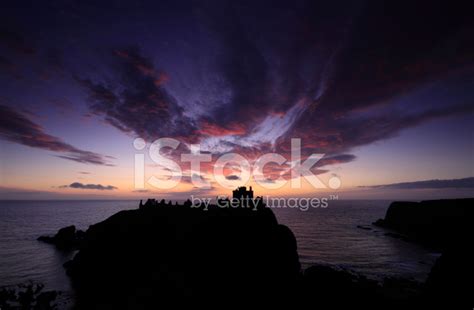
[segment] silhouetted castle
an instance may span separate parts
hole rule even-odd
[[[253,193],[252,186],[250,186],[248,192],[245,186],[241,186],[243,187],[239,187],[235,190],[233,190],[233,198],[239,199],[239,200],[243,198],[244,199],[253,199]]]
[[[261,196],[254,198],[254,193],[252,187],[250,186],[248,191],[245,185],[234,190],[233,191],[232,201],[228,198],[217,197],[216,199],[217,205],[206,205],[202,200],[200,206],[196,205],[193,207],[201,207],[207,209],[208,207],[212,208],[221,207],[230,207],[261,208],[266,207]],[[188,198],[182,205],[177,202],[176,201],[174,205],[171,200],[167,202],[163,199],[159,201],[155,199],[147,199],[145,203],[140,199],[139,209],[146,209],[160,207],[172,207],[170,206],[179,207],[189,207],[193,206],[193,202]]]

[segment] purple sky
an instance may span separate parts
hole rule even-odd
[[[474,195],[472,183],[417,183],[412,186],[377,187],[381,185],[437,179],[446,180],[474,177],[474,127],[474,24],[469,9],[460,5],[442,6],[425,0],[407,4],[379,1],[132,1],[18,1],[3,5],[0,15],[0,141],[1,166],[0,193],[4,198],[53,198],[136,197],[144,194],[134,190],[134,138],[140,137],[150,142],[163,137],[171,137],[182,141],[180,148],[170,155],[173,159],[189,151],[189,143],[200,143],[203,151],[212,153],[213,161],[220,155],[230,152],[242,154],[251,162],[263,153],[276,152],[288,158],[291,138],[302,138],[303,158],[315,152],[327,155],[315,169],[323,179],[338,175],[349,198],[430,198],[434,193],[448,197]],[[280,167],[271,166],[266,172],[269,180],[285,175]],[[190,191],[184,186],[170,193],[179,196]],[[201,176],[209,177],[212,163]],[[307,188],[297,194],[312,194]],[[183,163],[182,170],[192,173]]]

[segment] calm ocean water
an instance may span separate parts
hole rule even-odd
[[[411,277],[421,281],[425,278],[438,254],[420,246],[386,236],[384,230],[377,228],[373,231],[358,229],[356,225],[368,225],[377,219],[383,217],[389,204],[389,201],[362,201],[331,201],[327,208],[311,209],[305,212],[294,209],[273,209],[279,222],[290,227],[296,236],[301,262],[304,268],[314,263],[331,264],[346,267],[371,277],[394,276]],[[68,254],[58,251],[52,246],[35,240],[39,235],[53,235],[59,228],[74,224],[77,228],[85,230],[90,225],[98,222],[121,210],[137,208],[139,202],[133,201],[0,201],[0,286],[20,284],[30,280],[44,283],[46,288],[64,291],[63,300],[68,300],[72,293],[68,279],[61,265],[72,257],[73,253]]]

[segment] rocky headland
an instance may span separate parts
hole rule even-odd
[[[85,236],[85,232],[81,230],[76,230],[76,226],[72,225],[60,229],[54,236],[40,236],[36,240],[55,245],[58,249],[63,250],[69,250],[78,249]]]
[[[444,200],[432,200],[417,202],[405,202],[399,201],[391,203],[387,211],[384,219],[377,220],[374,225],[392,230],[408,239],[442,250],[468,237],[472,230],[472,224],[474,217],[474,199],[448,199]]]
[[[389,206],[384,219],[377,220],[374,225],[395,231],[392,236],[417,243],[439,250],[442,254],[435,263],[424,286],[424,303],[434,308],[469,309],[474,308],[474,286],[472,282],[474,278],[474,252],[472,248],[473,242],[474,199],[446,199],[415,202],[394,202]]]

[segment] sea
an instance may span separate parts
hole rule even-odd
[[[297,240],[300,259],[303,270],[315,264],[324,264],[347,269],[374,279],[380,280],[386,277],[397,277],[408,278],[421,282],[425,280],[435,260],[441,254],[431,249],[386,235],[388,231],[371,225],[376,219],[383,218],[391,201],[375,200],[333,200],[328,203],[327,207],[311,208],[305,211],[297,208],[273,208],[279,222],[289,227],[293,232]],[[0,201],[0,287],[32,282],[45,284],[45,290],[55,290],[62,291],[57,305],[61,309],[67,309],[73,303],[74,293],[64,269],[62,265],[73,257],[74,252],[65,253],[48,244],[37,241],[37,237],[44,235],[53,235],[61,228],[73,224],[79,229],[86,230],[89,225],[97,223],[122,210],[137,208],[139,202],[130,200],[77,200],[55,201]]]

